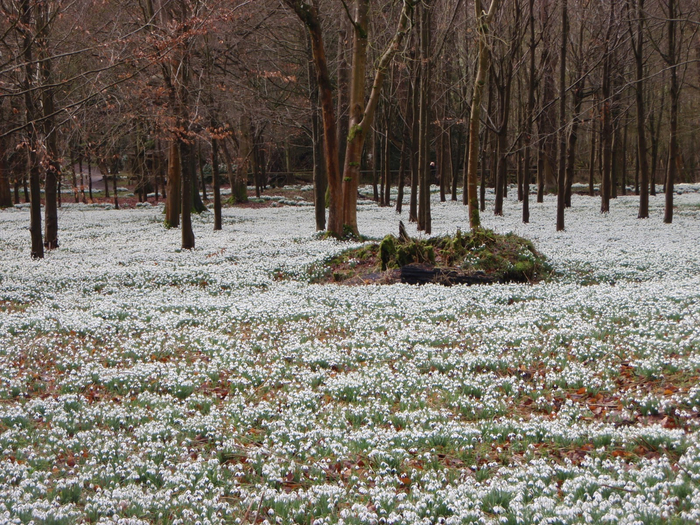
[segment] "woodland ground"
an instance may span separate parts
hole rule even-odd
[[[663,194],[651,199],[651,219],[637,220],[636,197],[618,197],[608,215],[599,214],[599,200],[575,195],[564,232],[555,233],[555,198],[532,204],[532,223],[524,226],[511,190],[503,218],[484,213],[485,227],[530,238],[559,274],[548,283],[478,286],[403,285],[350,287],[309,284],[320,263],[348,246],[315,236],[313,210],[300,198],[275,197],[276,207],[226,207],[222,232],[212,232],[212,214],[193,217],[197,250],[180,251],[180,231],[164,229],[162,208],[148,205],[126,210],[67,204],[59,211],[61,248],[38,262],[29,258],[28,208],[0,210],[0,523],[419,523],[691,523],[700,521],[700,187],[680,187],[673,225],[662,224]],[[396,232],[399,218],[393,210],[362,201],[358,215],[361,233],[377,238]],[[433,201],[434,234],[468,230],[466,211],[460,203]]]

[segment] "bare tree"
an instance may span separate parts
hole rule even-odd
[[[488,13],[484,11],[482,1],[475,0],[475,13],[479,43],[478,66],[475,78],[471,109],[469,133],[469,158],[467,179],[468,207],[470,226],[473,229],[480,227],[479,206],[477,192],[477,177],[479,150],[479,129],[483,89],[489,69],[490,56],[489,47],[489,26],[498,8],[499,0],[492,0]]]
[[[635,64],[635,88],[637,144],[637,155],[640,173],[639,190],[640,197],[638,218],[649,218],[649,167],[646,134],[646,113],[644,101],[644,37],[645,21],[644,0],[628,0],[629,29],[631,38],[631,43]]]
[[[561,0],[561,9],[562,27],[560,59],[559,114],[559,149],[557,191],[557,213],[556,230],[561,231],[565,229],[565,211],[566,173],[566,150],[567,146],[566,127],[567,120],[566,113],[566,96],[567,88],[566,75],[567,43],[569,35],[568,18],[568,7],[567,0]]]
[[[359,235],[357,224],[357,193],[360,175],[360,162],[366,135],[372,124],[387,70],[393,58],[399,51],[404,38],[408,31],[413,4],[408,0],[403,0],[396,31],[378,60],[369,97],[365,102],[365,78],[367,66],[368,22],[369,0],[356,0],[353,21],[353,54],[349,106],[349,128],[343,174],[343,223],[353,234]]]

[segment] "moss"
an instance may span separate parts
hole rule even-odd
[[[412,264],[418,264],[460,272],[467,275],[477,273],[489,277],[491,281],[535,282],[550,275],[552,270],[544,257],[538,253],[530,241],[512,234],[500,235],[488,230],[478,228],[466,234],[459,231],[453,236],[435,237],[425,240],[409,238],[402,240],[392,235],[388,235],[378,243],[367,244],[361,247],[345,251],[325,263],[329,269],[326,275],[332,276],[333,281],[345,280],[354,275],[362,276],[379,270],[386,271]],[[351,275],[340,270],[349,265],[353,268]],[[363,268],[358,274],[357,264]]]
[[[353,125],[348,132],[347,141],[348,143],[353,141],[358,133],[362,133],[362,127],[359,125]]]
[[[392,261],[395,262],[396,251],[396,247],[393,235],[387,235],[381,242],[379,246],[379,251],[381,262],[381,267],[382,271],[387,270]]]

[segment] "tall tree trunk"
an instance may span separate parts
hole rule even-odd
[[[101,152],[99,165],[103,176],[104,194],[105,199],[110,199],[109,180],[110,170],[107,163],[104,158],[104,154]],[[158,199],[157,196],[157,185],[156,188],[156,203]]]
[[[349,78],[349,65],[347,59],[348,35],[348,29],[349,21],[347,15],[340,18],[339,25],[337,51],[337,119],[336,126],[338,157],[339,174],[342,180],[342,170],[344,165],[345,155],[345,151],[347,146],[348,124],[348,102],[349,88],[348,84]]]
[[[498,94],[499,112],[499,121],[496,133],[497,165],[496,169],[494,214],[499,216],[503,215],[503,201],[507,196],[508,172],[508,139],[511,110],[511,96],[513,76],[513,65],[520,42],[520,0],[515,0],[513,4],[514,10],[514,16],[511,27],[511,33],[509,37],[509,45],[507,53],[501,62],[499,79],[495,82]]]
[[[458,186],[460,174],[460,170],[464,168],[463,163],[462,165],[463,160],[462,147],[464,146],[463,141],[464,134],[458,129],[455,131],[456,139],[456,150],[452,149],[453,145],[452,140],[450,140],[450,153],[452,165],[451,192],[451,201],[458,202]]]
[[[75,167],[76,163],[74,156],[74,149],[71,145],[69,148],[70,153],[70,157],[72,180],[72,187],[74,198],[74,202],[77,203],[79,202],[79,190],[77,180],[77,175]]]
[[[644,100],[644,31],[645,21],[644,0],[636,0],[634,12],[636,17],[636,33],[632,38],[632,46],[635,62],[636,81],[635,86],[635,98],[637,114],[637,160],[639,168],[639,193],[640,197],[638,215],[640,219],[649,217],[649,168],[646,135],[646,112]],[[631,5],[629,11],[633,12]]]
[[[118,162],[115,155],[113,155],[112,160],[112,167],[113,165],[112,174],[113,189],[114,199],[114,205],[115,209],[119,209],[118,193],[117,188],[117,182],[119,171]]]
[[[481,107],[484,86],[489,67],[490,56],[488,43],[489,25],[498,7],[498,0],[492,0],[488,13],[483,10],[481,0],[475,0],[475,15],[477,22],[479,41],[478,66],[474,86],[469,126],[469,159],[467,179],[468,205],[469,220],[471,229],[480,228],[480,220],[477,190],[477,177],[479,150],[479,131]]]
[[[12,196],[10,184],[10,172],[7,157],[7,141],[6,137],[0,136],[0,208],[12,207]],[[4,119],[4,114],[0,115],[0,119]],[[0,102],[0,107],[3,105]],[[0,129],[0,134],[3,132]]]
[[[680,93],[677,68],[676,34],[678,21],[676,19],[676,0],[668,0],[668,17],[667,21],[668,37],[667,63],[670,69],[670,131],[669,158],[665,188],[665,200],[664,223],[671,224],[673,219],[673,201],[674,185],[679,161],[678,140],[678,117]]]
[[[197,154],[198,164],[201,186],[202,197],[202,201],[206,202],[208,199],[206,187],[206,179],[204,171],[205,163],[205,159],[202,153],[202,146],[201,141],[197,141]]]
[[[448,177],[446,176],[449,172],[447,168],[447,145],[449,141],[448,130],[445,129],[447,121],[447,101],[443,99],[441,106],[438,110],[440,115],[436,131],[438,135],[436,147],[436,167],[438,178],[440,201],[445,203],[446,199]],[[445,82],[448,78],[447,68],[442,66],[442,81]]]
[[[190,176],[191,190],[191,199],[192,203],[191,210],[199,214],[206,210],[206,207],[203,202],[199,191],[200,187],[199,181],[197,175],[197,157],[195,144],[188,144],[192,157],[191,161],[192,163]],[[144,174],[143,180],[144,180],[143,191],[144,203],[146,200],[146,189],[145,184],[146,178]],[[145,155],[145,149],[144,151],[144,157]]]
[[[374,128],[370,126],[369,137],[369,141],[371,145],[371,165],[372,178],[373,200],[380,204],[379,183],[380,154],[379,153],[382,147],[381,144],[381,138]]]
[[[326,175],[330,189],[328,227],[329,232],[339,237],[343,235],[343,190],[339,165],[339,159],[335,112],[333,102],[332,86],[329,74],[320,18],[316,4],[309,5],[299,0],[284,0],[306,26],[311,39],[312,54],[316,75],[316,82],[319,88],[323,126],[324,148],[324,155],[326,166]]]
[[[170,144],[168,169],[167,194],[165,209],[165,222],[167,227],[177,228],[180,223],[179,219],[181,202],[181,194],[180,190],[181,184],[181,165],[180,150],[177,143],[174,139]],[[115,187],[115,199],[117,194]]]
[[[194,249],[195,245],[195,239],[192,227],[191,219],[192,205],[192,198],[193,188],[196,192],[196,184],[193,184],[195,171],[196,171],[193,145],[184,140],[180,140],[179,143],[181,174],[181,216],[182,220],[181,227],[181,249]]]
[[[655,196],[656,194],[657,169],[658,171],[659,157],[660,134],[663,115],[665,110],[666,90],[661,90],[660,98],[657,118],[653,106],[649,112],[649,126],[651,145],[650,183],[650,187],[649,192],[650,196]],[[662,73],[662,84],[665,84],[665,70]]]
[[[568,7],[567,0],[561,0],[562,12],[562,30],[560,60],[560,67],[559,112],[559,151],[558,168],[557,211],[556,230],[562,232],[565,228],[566,167],[566,155],[567,139],[565,131],[566,127],[566,65],[568,33]]]
[[[369,0],[356,0],[355,19],[353,25],[353,54],[350,99],[349,104],[349,128],[343,176],[343,223],[355,236],[359,235],[357,224],[357,193],[360,175],[360,162],[366,134],[371,127],[386,73],[393,57],[399,50],[404,37],[408,30],[412,3],[404,0],[397,29],[393,37],[379,59],[369,98],[365,104],[365,76],[367,61],[367,41]]]
[[[611,110],[611,118],[613,123],[612,144],[612,158],[611,181],[611,191],[610,196],[612,200],[618,198],[618,187],[621,177],[621,152],[623,144],[621,133],[620,100],[619,92],[617,86],[617,81],[622,80],[617,76],[613,79],[616,81],[612,86],[612,93],[613,91]]]
[[[326,227],[325,205],[326,193],[328,184],[326,178],[322,131],[319,115],[319,89],[318,84],[314,82],[315,74],[315,66],[313,60],[313,52],[310,38],[309,37],[307,49],[308,63],[307,72],[309,79],[309,100],[311,111],[311,125],[313,152],[313,173],[314,195],[315,219],[316,231],[324,231]]]
[[[156,204],[159,200],[160,177],[161,163],[161,158],[157,140],[156,140],[153,153],[153,177],[154,197],[154,201]]]
[[[622,143],[621,160],[620,173],[621,177],[620,186],[620,194],[624,196],[627,194],[627,185],[628,147],[628,136],[629,120],[628,113],[625,117],[625,122],[623,130]]]
[[[463,191],[462,198],[462,204],[467,206],[469,202],[469,194],[468,190],[469,184],[468,173],[469,175],[470,144],[471,140],[470,129],[470,118],[465,118],[465,140],[464,153],[462,163],[462,187]],[[469,113],[471,116],[471,109],[469,109]]]
[[[531,173],[531,158],[533,126],[533,117],[535,105],[535,93],[536,83],[535,60],[536,43],[535,34],[534,0],[529,0],[529,31],[530,35],[529,50],[529,67],[528,90],[524,144],[525,149],[524,156],[523,206],[522,207],[522,219],[523,223],[529,223],[529,201]]]
[[[404,171],[405,171],[406,145],[405,135],[406,134],[402,133],[402,139],[400,153],[398,177],[397,195],[396,206],[396,212],[400,215],[402,212],[403,201],[404,195],[405,180]]]
[[[419,177],[419,166],[418,162],[419,154],[419,122],[420,82],[421,70],[418,60],[414,60],[413,67],[413,81],[410,85],[409,94],[410,120],[409,120],[411,128],[410,133],[410,153],[411,181],[411,192],[409,206],[409,222],[418,222],[418,199]],[[418,41],[417,35],[414,40]]]
[[[610,209],[610,202],[612,186],[612,175],[613,151],[612,147],[613,137],[612,110],[612,89],[611,85],[612,65],[612,53],[610,40],[613,28],[614,14],[614,3],[611,3],[605,46],[603,62],[602,97],[602,126],[601,141],[603,150],[602,155],[601,206],[601,213],[608,213]]]
[[[384,133],[385,139],[384,143],[383,166],[384,171],[383,180],[384,184],[383,197],[384,195],[383,205],[387,207],[391,205],[391,142],[390,138],[392,113],[391,108],[391,102],[387,101],[388,105],[385,112]]]
[[[214,230],[222,230],[222,209],[220,189],[220,176],[219,167],[218,144],[218,139],[212,137],[212,150],[211,154],[212,170],[213,200],[214,198]]]
[[[603,79],[603,104],[602,108],[603,116],[603,131],[601,135],[601,141],[603,150],[602,155],[602,161],[603,167],[600,187],[601,199],[601,213],[609,213],[612,182],[612,141],[613,135],[611,118],[610,85],[609,79]],[[609,58],[605,58],[606,66],[604,66],[604,77],[609,76]]]
[[[80,174],[80,200],[83,204],[87,204],[87,200],[85,192],[85,175],[83,169],[83,151],[81,151],[78,161]]]
[[[58,144],[54,118],[55,109],[54,98],[54,89],[50,87],[53,83],[52,66],[48,44],[48,33],[50,29],[50,22],[49,5],[43,3],[34,5],[37,10],[37,44],[40,63],[40,75],[42,84],[41,95],[43,114],[43,127],[47,156],[44,193],[45,197],[45,228],[44,247],[48,250],[58,248],[58,228],[57,195],[60,166]]]
[[[19,6],[20,21],[24,29],[22,44],[24,64],[24,74],[23,83],[27,129],[27,155],[30,186],[30,218],[31,258],[44,258],[44,250],[41,223],[40,167],[37,153],[40,148],[35,124],[39,114],[34,97],[34,80],[36,76],[36,65],[33,58],[34,42],[34,36],[29,29],[33,26],[32,21],[32,2],[28,0],[22,0]],[[25,186],[25,197],[28,192]]]
[[[516,153],[516,179],[517,199],[520,204],[523,200],[523,172],[524,150],[523,135],[525,131],[524,105],[523,102],[518,102],[517,106],[517,126],[520,131],[515,143]],[[518,99],[522,99],[524,92],[522,80],[522,75],[516,77],[517,83]],[[522,61],[522,55],[517,58]]]
[[[399,123],[401,143],[400,150],[399,167],[397,185],[396,213],[401,214],[403,205],[404,191],[406,183],[405,171],[406,167],[406,161],[407,145],[410,139],[410,135],[409,128],[411,120],[412,93],[411,88],[411,80],[409,76],[406,80],[405,96],[399,97],[402,105],[399,108]],[[405,115],[405,119],[400,117]]]
[[[93,202],[93,192],[92,165],[91,158],[90,147],[88,144],[87,157],[86,155],[88,174],[88,193],[90,202]],[[141,183],[141,192],[144,193],[143,187],[143,183]]]
[[[542,0],[540,4],[540,18],[543,25],[542,34],[542,48],[540,60],[540,68],[542,76],[542,84],[540,110],[538,122],[539,144],[538,171],[538,184],[537,203],[543,203],[545,191],[553,192],[557,185],[557,132],[556,101],[557,95],[556,91],[555,70],[557,57],[554,51],[554,45],[551,40],[551,36],[554,32],[548,24],[550,20],[554,20],[553,14],[550,10],[552,0]]]
[[[589,172],[588,183],[589,187],[588,192],[589,196],[593,197],[595,193],[594,184],[594,180],[595,164],[596,156],[595,154],[597,145],[596,144],[596,122],[595,117],[591,123],[590,151],[589,154]]]
[[[566,156],[567,154],[565,202],[565,207],[571,207],[572,193],[572,187],[575,176],[575,163],[577,151],[578,134],[581,121],[581,113],[584,96],[585,78],[585,72],[588,63],[584,60],[579,63],[579,67],[576,74],[576,80],[573,92],[573,119],[571,129],[569,133]],[[579,43],[578,48],[583,50],[584,32],[584,27],[582,24],[579,33]]]
[[[225,161],[227,168],[227,178],[228,178],[231,190],[231,202],[236,203],[247,202],[247,188],[243,180],[244,176],[240,174],[244,170],[244,166],[241,165],[234,168],[232,156],[228,148],[226,140],[223,140],[219,143],[224,154]]]
[[[259,199],[261,195],[262,188],[260,155],[258,136],[251,122],[250,131],[250,139],[251,143],[250,158],[250,163],[252,167],[253,175],[253,180],[256,198]]]
[[[430,4],[426,1],[420,4],[419,19],[419,29],[420,33],[419,44],[419,55],[421,71],[419,89],[419,100],[418,117],[419,121],[418,152],[419,182],[420,186],[418,220],[418,230],[423,231],[427,234],[431,233],[430,189],[431,185],[431,170],[429,164],[430,141],[429,136],[431,119],[429,114],[430,82],[431,77],[430,66]]]

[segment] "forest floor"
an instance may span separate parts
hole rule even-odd
[[[180,250],[180,230],[164,228],[160,205],[117,210],[65,202],[59,214],[59,249],[31,261],[27,206],[0,210],[0,519],[9,523],[261,523],[416,524],[439,523],[698,523],[700,512],[700,186],[678,186],[673,224],[663,224],[664,194],[651,197],[651,218],[638,221],[636,197],[618,197],[607,214],[599,214],[600,199],[574,195],[563,232],[555,232],[556,198],[531,204],[531,223],[524,225],[511,188],[502,218],[483,213],[484,226],[500,234],[512,232],[531,241],[555,269],[554,277],[540,282],[470,286],[406,285],[332,286],[316,284],[323,262],[368,244],[324,239],[315,232],[313,210],[305,196],[281,192],[267,208],[226,206],[222,230],[214,232],[211,212],[192,217],[197,249]],[[397,231],[401,219],[412,238],[428,240],[403,216],[363,199],[357,208],[360,233],[377,240]],[[432,196],[433,231],[442,236],[468,231],[468,215],[460,202],[442,202]]]

